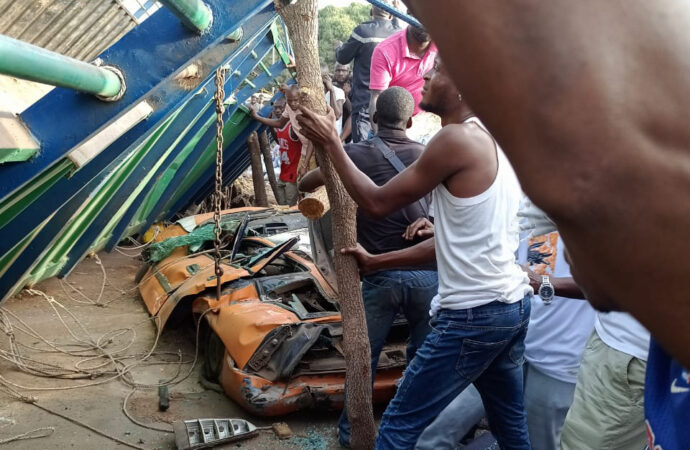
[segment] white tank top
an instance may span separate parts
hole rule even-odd
[[[528,277],[516,263],[515,254],[519,244],[519,225],[517,215],[522,195],[521,187],[510,164],[500,148],[496,146],[498,169],[495,180],[487,190],[476,196],[468,198],[454,197],[442,183],[433,191],[433,205],[435,229],[435,246],[438,269],[439,287],[438,295],[431,301],[431,316],[441,308],[457,310],[471,308],[497,301],[508,303],[515,303],[532,291]],[[480,121],[473,117],[464,123],[472,122],[484,128]]]

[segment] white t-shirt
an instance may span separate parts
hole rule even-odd
[[[342,100],[344,101],[346,99],[344,91],[340,88],[334,85],[334,90],[336,101]],[[341,117],[336,120],[336,127],[339,136],[342,129],[342,114]],[[325,100],[328,105],[334,108],[335,106],[330,103],[330,92],[325,92]]]
[[[498,161],[498,172],[492,185],[481,194],[468,198],[454,197],[443,184],[438,184],[433,193],[435,228],[435,244],[438,270],[439,290],[431,304],[431,315],[441,308],[457,310],[472,308],[496,301],[507,303],[517,302],[532,291],[528,283],[528,277],[514,261],[519,242],[519,225],[517,215],[522,193],[517,177],[503,152],[496,146]],[[478,119],[472,118],[467,121],[482,126]]]
[[[545,305],[538,295],[533,295],[531,315],[525,343],[525,358],[536,369],[553,378],[569,383],[576,383],[579,367],[586,343],[593,330],[596,312],[586,300],[564,298],[556,295],[550,305]],[[523,264],[527,263],[537,275],[548,275],[558,278],[571,277],[570,268],[564,257],[564,246],[558,232],[553,232],[546,235],[539,236],[521,241],[518,253],[518,261]]]
[[[650,334],[639,322],[630,315],[626,313],[619,312],[601,313],[597,314],[595,322],[595,328],[599,336],[603,342],[614,349],[645,361],[647,360],[649,349]]]

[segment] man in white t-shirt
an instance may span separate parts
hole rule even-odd
[[[533,450],[555,450],[560,448],[561,431],[575,392],[578,369],[587,340],[592,332],[596,313],[588,302],[581,300],[583,296],[570,274],[570,268],[565,259],[563,242],[557,231],[548,234],[523,240],[518,250],[518,261],[527,264],[531,285],[537,294],[544,281],[542,277],[546,276],[554,289],[554,296],[548,305],[536,294],[531,299],[532,310],[527,335],[525,339],[525,385],[524,390],[529,436]],[[441,448],[455,448],[460,440],[484,414],[482,402],[475,388],[469,388],[456,398],[421,435],[416,445],[416,450],[429,450]]]
[[[609,313],[597,313],[595,328],[587,344],[580,369],[573,404],[567,416],[562,435],[562,450],[589,448],[601,450],[639,450],[645,448],[646,434],[644,415],[644,387],[647,355],[649,350],[649,332],[628,313],[613,312]]]
[[[330,74],[328,66],[322,64],[321,69],[322,78],[325,92],[325,99],[327,104],[334,110],[336,121],[336,128],[339,135],[342,131],[342,118],[343,106],[346,99],[344,91],[340,88],[334,85]]]

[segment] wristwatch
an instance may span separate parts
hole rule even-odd
[[[541,299],[545,305],[551,304],[555,293],[555,289],[551,283],[549,277],[543,274],[542,278],[542,282],[538,290],[538,294]]]

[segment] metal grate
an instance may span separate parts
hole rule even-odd
[[[0,33],[81,60],[90,61],[120,38],[131,29],[151,15],[159,6],[156,2],[149,0],[0,0]]]

